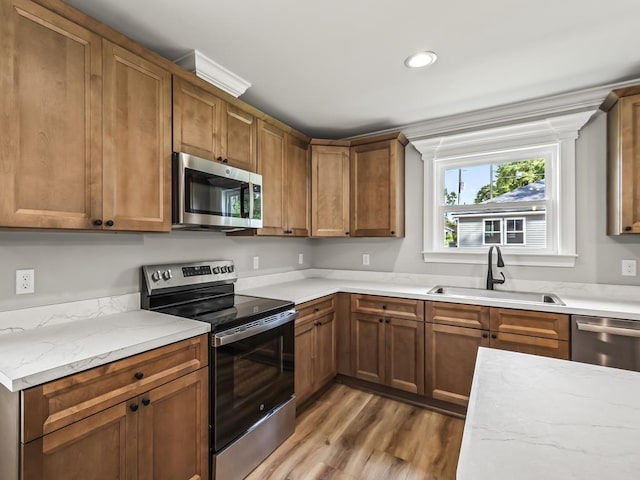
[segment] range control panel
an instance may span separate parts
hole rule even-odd
[[[150,265],[142,267],[142,272],[149,294],[152,290],[167,288],[185,286],[196,286],[202,283],[218,282],[223,283],[231,283],[237,281],[237,275],[235,272],[235,267],[232,260],[215,260],[213,261],[207,261],[178,264],[170,264]]]

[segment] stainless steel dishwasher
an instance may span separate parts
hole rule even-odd
[[[587,363],[636,371],[640,371],[640,321],[596,317],[573,315],[571,321],[572,328],[571,351],[571,360]]]

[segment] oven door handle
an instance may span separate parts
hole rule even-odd
[[[267,318],[255,325],[249,326],[245,328],[239,327],[220,332],[213,334],[212,339],[213,347],[215,348],[230,344],[276,328],[290,322],[294,321],[299,315],[296,310],[290,310],[284,313],[287,315],[277,316],[270,320]]]
[[[635,337],[640,338],[640,329],[629,328],[600,325],[584,322],[577,320],[576,323],[578,330],[583,331],[597,333],[603,333],[615,335],[620,336],[631,337]]]

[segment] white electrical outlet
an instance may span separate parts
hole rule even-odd
[[[16,294],[23,294],[34,293],[35,289],[35,273],[34,269],[27,269],[23,270],[16,270]]]
[[[365,265],[370,265],[370,256],[368,253],[364,253],[362,256],[362,264]]]
[[[254,256],[253,259],[253,269],[255,270],[259,269],[259,256]]]
[[[304,263],[304,257],[303,253],[299,253],[298,258],[298,263],[299,265],[303,265]]]
[[[635,276],[637,275],[636,266],[636,260],[622,260],[622,275],[625,276]]]

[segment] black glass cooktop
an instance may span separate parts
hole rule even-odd
[[[223,296],[182,305],[168,307],[156,310],[161,312],[205,322],[212,324],[212,332],[221,331],[281,312],[295,307],[293,302],[288,301],[241,295],[226,295]]]

